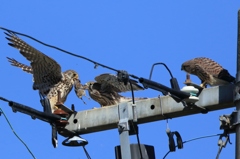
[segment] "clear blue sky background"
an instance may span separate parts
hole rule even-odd
[[[45,42],[62,48],[115,68],[126,70],[133,74],[147,78],[152,64],[156,62],[163,62],[167,64],[182,88],[185,77],[185,73],[180,70],[180,66],[185,61],[197,57],[210,57],[219,63],[235,77],[236,69],[237,12],[240,7],[240,1],[213,0],[209,1],[176,1],[108,1],[104,0],[98,1],[52,1],[46,2],[29,0],[27,1],[2,1],[0,7],[0,26],[27,34]],[[0,106],[5,112],[19,136],[24,140],[38,159],[86,159],[85,155],[81,147],[69,148],[60,144],[58,148],[54,149],[51,144],[50,125],[39,120],[32,120],[29,116],[19,113],[13,113],[6,103],[0,101]],[[39,101],[39,96],[37,91],[32,90],[32,76],[12,66],[7,62],[6,57],[12,57],[24,63],[30,64],[17,50],[8,46],[3,31],[0,31],[0,68],[1,80],[0,96],[10,99],[42,111]],[[184,141],[189,139],[206,135],[217,134],[222,132],[219,128],[219,116],[223,114],[230,114],[234,108],[204,114],[198,114],[169,120],[170,129],[179,131]],[[62,70],[73,69],[78,72],[83,83],[94,79],[94,77],[102,73],[116,73],[104,68],[93,69],[93,64],[78,58],[73,57],[43,46],[29,39],[21,37],[36,48],[53,58],[62,66]],[[86,147],[92,159],[115,159],[114,147],[119,144],[119,137],[117,129],[89,134],[82,136],[90,142]],[[161,159],[168,150],[168,139],[165,132],[166,126],[166,121],[159,121],[146,124],[139,125],[141,143],[155,146],[156,159]],[[168,159],[194,158],[198,159],[207,158],[211,159],[216,157],[218,149],[217,142],[219,137],[214,137],[186,143],[183,149],[169,154]],[[24,146],[14,135],[2,115],[0,121],[1,132],[0,139],[1,158],[32,158]],[[98,103],[86,99],[87,105],[83,104],[72,91],[65,104],[69,106],[74,103],[78,111],[99,107]],[[153,79],[168,86],[170,77],[166,70],[162,67],[158,67],[154,72]],[[234,158],[235,152],[235,135],[231,134],[232,145],[228,145],[222,152],[220,158]],[[138,92],[136,96],[155,97],[162,93],[152,90],[147,90],[142,92]],[[131,143],[137,143],[136,136],[130,136]],[[196,83],[201,83],[196,77],[191,78]],[[59,137],[59,143],[63,141],[64,137]]]

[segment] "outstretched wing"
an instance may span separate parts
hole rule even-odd
[[[124,85],[124,83],[119,81],[118,80],[117,76],[112,74],[104,73],[106,74],[102,74],[96,77],[95,76],[95,80],[99,83],[101,83],[101,89],[103,90],[112,89],[112,91],[119,92],[123,92],[130,91],[131,89],[130,83],[129,82],[131,82],[133,89],[134,90],[143,90],[144,88],[137,84],[138,82],[134,80],[130,79],[128,80],[131,80],[126,84],[128,85]]]
[[[6,33],[5,34],[9,37],[5,37],[10,41],[9,45],[13,47],[17,48],[24,57],[31,62],[32,71],[33,71],[34,82],[33,89],[38,89],[42,91],[47,91],[48,88],[56,84],[60,81],[62,77],[61,68],[59,64],[56,61],[44,54],[34,48],[19,38],[14,34],[10,32],[10,34]]]
[[[12,66],[15,66],[22,69],[24,71],[28,73],[33,74],[33,71],[31,66],[26,65],[19,62],[13,58],[11,58],[7,57],[8,61],[10,62]]]

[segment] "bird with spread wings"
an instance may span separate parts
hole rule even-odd
[[[23,64],[12,58],[8,58],[8,60],[12,65],[20,68],[24,71],[33,74],[33,81],[34,79],[33,88],[35,90],[39,90],[39,92],[43,97],[47,97],[49,99],[52,113],[58,108],[54,105],[58,102],[58,91],[60,91],[60,102],[63,103],[66,101],[68,95],[72,89],[74,84],[79,82],[80,84],[79,76],[77,72],[73,70],[68,70],[64,72],[61,71],[61,66],[53,59],[42,53],[31,46],[16,36],[15,34],[11,33],[10,34],[6,33],[7,37],[6,38],[10,41],[9,45],[13,47],[18,49],[22,55],[30,61],[30,66]],[[76,96],[81,97],[81,95],[79,94]]]
[[[79,79],[74,80],[74,88],[75,92],[79,98],[82,98],[82,96],[86,96],[85,91],[86,90],[88,90],[89,94],[90,97],[97,102],[103,107],[117,104],[121,102],[127,101],[131,101],[133,99],[131,98],[122,96],[118,93],[124,92],[131,91],[131,87],[130,82],[131,82],[133,90],[135,91],[138,90],[144,90],[144,88],[137,84],[137,81],[130,79],[130,80],[127,85],[119,81],[116,75],[106,73],[100,75],[96,77],[95,78],[96,81],[90,81],[86,83],[86,86],[81,84]],[[30,66],[23,64],[12,58],[7,57],[9,62],[14,66],[21,68],[24,71],[32,74],[33,72],[32,68]],[[147,98],[135,98],[135,100],[145,99]]]
[[[30,66],[20,63],[14,59],[8,58],[9,62],[14,66],[21,68],[24,71],[33,74],[33,90],[39,90],[40,95],[44,97],[49,99],[50,107],[52,113],[58,109],[57,102],[59,102],[63,104],[66,100],[68,95],[72,89],[74,84],[80,83],[79,76],[77,72],[73,70],[68,70],[64,72],[61,71],[61,66],[53,59],[34,48],[22,40],[13,33],[9,32],[10,33],[4,33],[7,35],[6,39],[10,41],[9,45],[19,50],[22,55],[30,62]],[[54,147],[58,146],[57,145],[57,138],[56,134],[52,134],[52,142]],[[78,91],[77,97],[81,97],[81,91]],[[49,110],[45,105],[44,110]],[[60,98],[58,97],[60,91]],[[79,89],[82,88],[78,85]],[[53,130],[56,130],[53,128],[52,126]]]
[[[129,80],[129,81],[126,86],[123,82],[121,82],[119,81],[116,75],[105,73],[95,77],[95,81],[91,81],[87,82],[85,86],[89,93],[89,95],[90,97],[101,105],[101,107],[113,105],[117,104],[121,102],[130,101],[133,99],[131,98],[125,97],[119,94],[119,93],[124,92],[131,91],[131,87],[130,83],[131,81],[133,91],[139,90],[143,90],[144,88],[137,84],[137,81],[130,79]],[[147,98],[135,98],[135,100],[145,99]]]
[[[186,71],[186,72],[197,76],[201,81],[201,87],[206,88],[207,83],[208,84],[211,86],[225,85],[231,83],[235,82],[235,78],[229,74],[228,70],[224,69],[221,65],[214,61],[208,58],[204,57],[198,57],[200,58],[195,58],[187,61],[182,64],[181,69],[182,70]]]

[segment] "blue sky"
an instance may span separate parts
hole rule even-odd
[[[86,57],[117,69],[127,70],[129,73],[148,78],[151,66],[154,62],[162,62],[166,63],[183,88],[186,74],[179,69],[184,61],[197,57],[208,57],[218,62],[235,77],[236,71],[237,15],[240,4],[238,0],[230,1],[217,0],[207,1],[155,1],[109,1],[105,0],[97,1],[73,1],[69,2],[61,1],[53,1],[47,2],[26,0],[28,1],[3,1],[0,6],[0,26],[30,35],[40,40]],[[50,125],[39,120],[32,120],[29,116],[19,113],[13,113],[6,103],[0,101],[0,106],[5,112],[19,136],[23,139],[38,159],[46,158],[57,159],[82,159],[86,158],[82,148],[69,148],[60,144],[58,148],[54,149],[51,144]],[[0,96],[32,107],[39,110],[43,109],[39,102],[39,96],[37,91],[32,90],[32,76],[12,66],[7,62],[6,57],[12,57],[26,64],[30,64],[17,50],[8,46],[3,31],[0,31],[0,65],[1,83]],[[201,136],[222,133],[219,129],[219,116],[223,114],[229,114],[235,109],[233,108],[223,110],[177,118],[169,120],[169,126],[172,131],[176,130],[180,132],[184,141]],[[70,69],[74,69],[80,74],[80,78],[83,83],[94,79],[94,77],[102,73],[116,73],[110,70],[100,67],[93,69],[94,65],[87,61],[67,55],[39,44],[22,36],[25,41],[54,59],[61,65],[63,71]],[[92,159],[115,159],[114,147],[120,144],[117,129],[84,135],[83,136],[89,143],[86,147]],[[139,125],[141,143],[155,146],[155,154],[158,159],[162,158],[168,150],[168,139],[166,133],[166,121],[159,121],[150,123]],[[169,154],[167,159],[186,158],[200,159],[205,158],[215,158],[218,150],[217,142],[219,137],[214,137],[186,143],[183,149]],[[0,119],[1,133],[0,139],[1,158],[32,158],[26,149],[14,135],[2,115]],[[71,92],[65,105],[69,106],[74,103],[78,111],[99,107],[98,103],[85,98],[86,106]],[[152,79],[170,87],[169,81],[170,77],[167,71],[162,67],[156,67]],[[234,158],[235,152],[235,135],[231,134],[232,144],[223,149],[220,158]],[[152,90],[135,93],[137,96],[150,97],[156,97],[162,93]],[[131,143],[137,143],[136,136],[130,136]],[[198,79],[192,76],[192,80],[196,83],[201,83]],[[65,139],[59,136],[59,143]]]

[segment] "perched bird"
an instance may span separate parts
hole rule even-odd
[[[49,99],[50,107],[52,114],[58,107],[54,105],[58,102],[58,92],[60,92],[60,100],[59,102],[63,104],[66,100],[68,95],[72,89],[74,84],[74,81],[77,80],[79,81],[79,76],[77,72],[73,70],[68,70],[64,72],[61,71],[61,66],[53,59],[42,53],[31,46],[19,38],[15,34],[11,33],[5,33],[8,37],[5,38],[10,41],[9,45],[19,50],[22,55],[29,61],[31,66],[25,65],[19,62],[14,59],[8,58],[9,61],[12,65],[23,69],[23,71],[33,74],[33,90],[39,90],[40,95],[44,97]],[[54,147],[58,146],[57,145],[57,139],[55,135],[52,135],[52,139]],[[53,134],[54,134],[55,129],[52,125],[53,130]],[[44,110],[49,110],[45,106]]]
[[[113,105],[117,104],[121,102],[127,101],[131,101],[132,99],[133,98],[129,98],[119,95],[121,94],[118,93],[123,92],[131,91],[131,87],[129,81],[126,86],[125,84],[121,82],[119,82],[117,76],[112,74],[109,74],[105,73],[107,74],[102,74],[96,77],[95,78],[96,81],[91,81],[86,83],[87,89],[91,98],[97,102],[101,105],[101,107]],[[143,90],[144,88],[137,84],[137,81],[130,79],[130,81],[132,84],[133,91],[134,90]],[[147,99],[145,98],[135,98],[136,100],[143,99]]]
[[[191,60],[187,61],[182,64],[181,69],[182,70],[186,71],[188,73],[195,75],[199,77],[201,81],[201,87],[206,88],[207,83],[208,84],[211,86],[223,85],[227,84],[232,83],[235,81],[235,78],[229,74],[228,70],[225,69],[220,65],[214,61],[208,58],[202,57],[198,57],[200,58],[195,58]]]
[[[70,91],[72,90],[73,86],[75,80],[79,80],[79,76],[77,72],[73,70],[68,70],[64,72],[61,72],[61,66],[53,59],[42,53],[26,43],[15,35],[11,33],[11,34],[5,33],[9,37],[5,37],[10,41],[9,45],[13,47],[17,48],[24,57],[31,62],[31,67],[18,62],[14,59],[8,58],[9,62],[14,66],[22,68],[25,71],[33,74],[34,81],[33,85],[33,89],[35,90],[39,90],[39,93],[43,96],[48,98],[50,102],[52,112],[58,108],[54,105],[57,103],[58,99],[58,91],[60,91],[60,97],[61,101],[59,101],[63,103],[65,102]]]
[[[86,96],[85,89],[86,91],[86,86],[82,85],[80,79],[75,79],[74,82],[74,89],[77,96],[82,100],[84,99],[81,98],[84,96]],[[13,58],[11,58],[7,57],[8,61],[10,62],[12,66],[15,66],[20,68],[24,71],[28,73],[33,74],[33,71],[31,66],[26,65],[19,62]],[[84,101],[83,101],[84,103],[85,105],[86,103]]]

